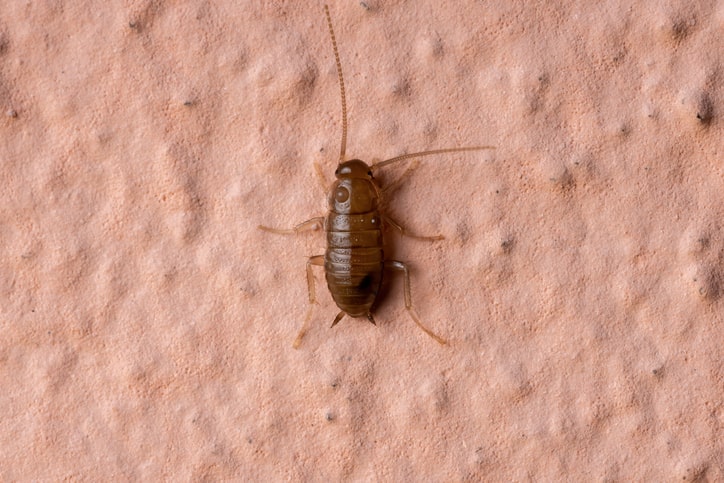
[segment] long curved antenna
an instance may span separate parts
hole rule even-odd
[[[328,24],[329,31],[332,41],[336,64],[340,88],[342,105],[342,136],[340,154],[340,163],[344,161],[346,148],[347,128],[347,114],[345,92],[342,70],[336,40],[328,7],[325,3],[324,8]]]
[[[453,148],[433,150],[415,153],[412,153],[399,156],[373,164],[370,168],[374,169],[389,165],[406,159],[431,155],[456,152],[475,151],[490,149],[496,149],[496,146],[476,146],[474,147]]]

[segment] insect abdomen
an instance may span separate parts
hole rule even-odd
[[[328,287],[337,306],[352,317],[366,316],[370,311],[376,299],[382,280],[383,259],[382,238],[378,213],[374,211],[365,214],[347,215],[330,212],[327,218],[327,249],[325,253],[325,271]]]

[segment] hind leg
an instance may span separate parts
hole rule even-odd
[[[402,271],[404,276],[404,289],[405,307],[413,320],[417,325],[421,329],[429,336],[442,345],[448,344],[446,340],[435,334],[424,326],[420,321],[416,312],[412,306],[411,297],[409,272],[406,264],[402,262],[391,260],[387,260],[383,263],[385,268],[400,271]]]
[[[324,255],[319,255],[308,258],[307,263],[306,272],[307,278],[309,302],[310,304],[303,324],[293,344],[293,348],[297,349],[300,345],[301,341],[307,330],[307,326],[312,312],[313,305],[316,304],[316,294],[315,283],[311,265],[324,266]]]

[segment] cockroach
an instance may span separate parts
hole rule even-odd
[[[355,318],[366,318],[375,325],[373,314],[381,287],[384,271],[391,270],[402,272],[404,276],[404,294],[405,308],[416,325],[440,344],[446,344],[446,340],[432,332],[422,324],[411,302],[410,280],[408,266],[400,261],[384,259],[382,224],[388,225],[406,236],[420,240],[431,241],[442,240],[442,236],[418,236],[409,233],[399,224],[384,214],[381,209],[381,190],[372,173],[378,169],[407,159],[446,153],[494,149],[493,145],[457,148],[439,149],[402,155],[369,165],[359,159],[345,160],[347,129],[347,113],[344,82],[337,44],[328,7],[324,8],[334,53],[339,83],[342,108],[342,137],[338,166],[335,172],[336,179],[328,196],[329,211],[325,217],[315,217],[286,230],[259,225],[258,229],[279,234],[294,234],[323,225],[327,240],[327,247],[324,255],[313,256],[308,259],[306,270],[310,308],[292,347],[298,348],[305,333],[312,307],[317,302],[312,266],[323,266],[329,291],[340,311],[332,321],[332,328],[346,315]],[[319,166],[315,164],[319,177],[323,179]],[[412,168],[409,168],[397,182],[404,178]]]

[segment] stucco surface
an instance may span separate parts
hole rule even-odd
[[[411,264],[413,304],[425,324],[450,342],[442,347],[417,328],[404,310],[401,277],[393,277],[373,324],[349,317],[330,330],[336,309],[317,270],[318,302],[299,350],[290,347],[307,312],[306,258],[325,251],[321,230],[286,237],[257,230],[259,223],[284,229],[325,212],[326,195],[313,168],[316,162],[331,183],[338,156],[341,131],[340,99],[332,48],[321,3],[162,1],[3,2],[0,14],[0,418],[0,479],[4,481],[217,480],[298,481],[724,481],[724,121],[724,2],[626,2],[386,1],[330,3],[346,83],[349,114],[348,157],[370,161],[428,149],[489,144],[496,150],[425,158],[388,198],[388,214],[415,233],[445,235],[443,242],[421,242],[389,233],[389,256]],[[380,171],[382,185],[400,177],[408,164]]]

